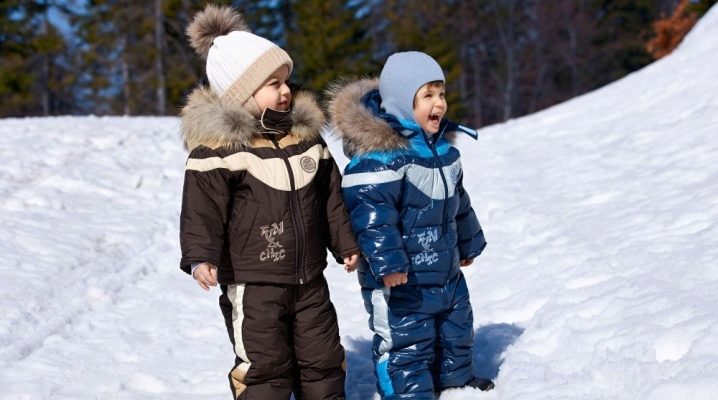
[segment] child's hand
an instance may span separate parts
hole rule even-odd
[[[470,265],[473,263],[474,259],[472,258],[468,259],[463,259],[460,261],[460,265],[461,267],[465,267]]]
[[[210,289],[209,286],[217,286],[217,267],[210,263],[205,262],[199,265],[195,270],[193,276],[194,278],[203,289],[208,291]]]
[[[345,270],[348,272],[353,272],[358,266],[359,254],[360,253],[356,252],[342,258],[344,262],[345,266]]]
[[[403,284],[407,283],[408,279],[408,273],[404,272],[398,272],[394,273],[391,273],[384,276],[383,279],[384,285],[387,287],[394,287]]]

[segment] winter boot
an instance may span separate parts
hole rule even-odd
[[[492,390],[495,386],[492,380],[480,377],[474,377],[466,386],[468,387],[477,388],[483,391],[487,391]]]
[[[482,391],[487,391],[492,390],[495,386],[492,380],[484,378],[479,377],[475,377],[465,385],[460,387],[468,387],[480,389]],[[439,390],[435,390],[434,395],[437,400],[441,394],[445,390],[452,389],[452,387],[446,387]]]

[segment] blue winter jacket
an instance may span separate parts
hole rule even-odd
[[[456,132],[467,129],[446,120],[442,121],[440,132],[428,138],[413,121],[400,121],[393,116],[382,112],[379,107],[381,103],[376,80],[363,80],[351,84],[337,91],[329,107],[333,122],[343,140],[345,153],[351,160],[345,170],[342,185],[345,202],[364,260],[358,269],[361,286],[365,288],[378,288],[383,286],[382,276],[396,272],[408,272],[408,284],[442,285],[459,273],[461,259],[474,258],[482,252],[486,245],[484,234],[462,184],[463,175],[459,151],[450,143]]]

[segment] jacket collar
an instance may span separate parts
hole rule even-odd
[[[182,138],[186,148],[190,151],[201,145],[214,149],[224,147],[234,150],[244,147],[250,147],[254,139],[262,137],[259,121],[250,114],[248,110],[242,107],[226,104],[207,87],[199,86],[189,95],[187,105],[181,110],[181,130]],[[294,97],[292,109],[292,116],[293,124],[290,134],[297,137],[301,141],[316,139],[320,134],[320,130],[325,121],[324,114],[312,95],[306,92],[299,92]]]

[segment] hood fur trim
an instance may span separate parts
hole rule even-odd
[[[401,136],[386,122],[382,119],[377,117],[361,103],[362,97],[368,92],[374,89],[378,89],[379,79],[364,79],[346,84],[335,84],[327,90],[327,97],[331,99],[328,104],[328,111],[336,134],[342,138],[346,155],[360,154],[375,151],[390,151],[406,149],[410,146],[408,139]]]
[[[258,133],[259,121],[250,114],[245,108],[232,105],[223,101],[211,90],[207,87],[199,86],[189,95],[187,105],[181,110],[181,133],[185,147],[190,151],[201,145],[214,149],[221,147],[226,147],[231,150],[236,150],[242,147],[250,147],[254,138],[262,136]],[[294,96],[292,111],[293,126],[290,134],[297,136],[300,141],[315,139],[320,135],[321,128],[325,121],[325,117],[315,98],[308,92],[299,92]]]

